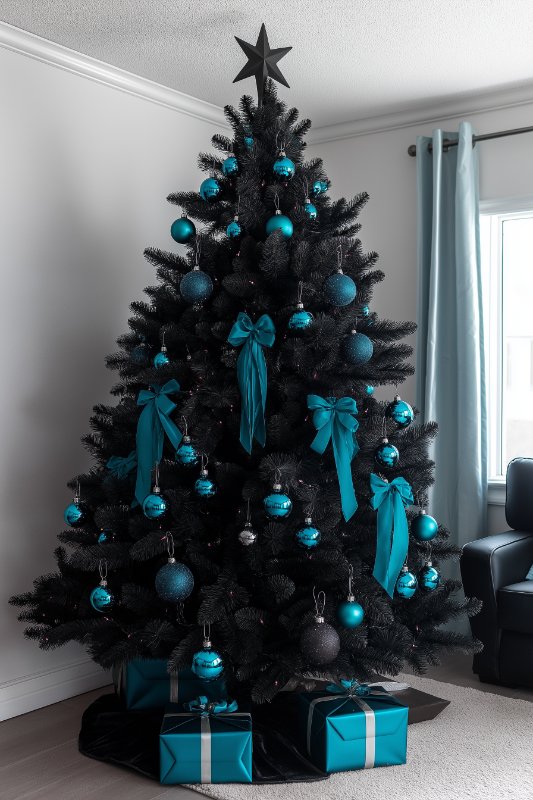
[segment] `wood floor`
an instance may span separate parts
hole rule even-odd
[[[145,777],[81,756],[76,748],[81,714],[90,702],[106,690],[100,689],[1,723],[0,724],[0,800],[105,800],[151,800],[199,798],[198,794],[180,787],[164,788]],[[507,689],[480,683],[471,671],[469,657],[456,656],[448,658],[443,666],[432,669],[427,675],[437,680],[533,701],[533,691]]]

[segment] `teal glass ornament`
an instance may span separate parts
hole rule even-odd
[[[195,266],[193,270],[185,274],[180,283],[180,292],[184,300],[188,303],[195,305],[203,303],[211,296],[213,289],[213,284],[210,276]]]
[[[328,188],[328,182],[320,179],[313,182],[311,193],[316,196],[326,192]]]
[[[160,599],[169,603],[180,603],[187,599],[191,594],[194,588],[194,577],[192,572],[185,564],[176,561],[175,557],[170,557],[167,563],[160,568],[155,577],[155,589]]]
[[[389,442],[387,438],[383,438],[379,446],[375,449],[374,454],[375,461],[379,466],[387,468],[394,468],[398,463],[400,454],[397,448]]]
[[[295,165],[293,161],[286,156],[285,152],[282,151],[273,166],[273,171],[275,176],[282,179],[289,179],[293,177],[295,172]]]
[[[292,501],[286,494],[282,493],[282,485],[276,482],[273,486],[273,492],[264,498],[263,502],[265,511],[268,517],[275,519],[279,519],[287,517],[290,513],[292,509]]]
[[[206,467],[201,467],[200,476],[196,481],[194,487],[195,493],[202,498],[211,498],[217,493],[217,485],[208,477],[208,471]]]
[[[371,340],[365,334],[352,330],[350,334],[344,339],[342,347],[344,357],[349,364],[356,366],[360,366],[366,363],[372,358],[373,352],[373,345]]]
[[[290,318],[288,324],[288,329],[294,331],[301,331],[307,329],[312,325],[314,318],[312,313],[305,310],[302,302],[297,303],[297,309]]]
[[[161,495],[159,487],[155,486],[151,494],[150,494],[144,499],[142,507],[144,515],[149,519],[153,520],[163,517],[167,510],[167,504],[165,498]]]
[[[216,199],[220,193],[221,189],[220,185],[216,179],[211,176],[203,181],[200,187],[200,195],[204,201],[212,201]]]
[[[253,148],[254,144],[254,137],[250,134],[246,134],[243,139],[246,149],[250,151]]]
[[[311,202],[309,198],[306,198],[304,208],[304,212],[308,219],[312,221],[317,219],[317,210],[315,206]]]
[[[407,402],[403,401],[399,395],[396,395],[392,403],[387,406],[385,412],[385,416],[393,420],[399,429],[405,429],[414,421],[414,412],[411,406]]]
[[[196,234],[196,229],[194,225],[184,213],[181,218],[176,219],[172,224],[171,229],[171,237],[177,242],[181,244],[187,244],[193,239]]]
[[[213,650],[209,639],[205,638],[203,642],[203,648],[194,654],[191,667],[194,674],[203,681],[211,681],[217,679],[222,673],[224,669],[223,659],[217,651]]]
[[[98,586],[91,591],[90,598],[90,603],[94,610],[102,613],[113,608],[114,604],[114,596],[107,587],[107,581],[103,579]]]
[[[373,395],[375,390],[374,386],[369,384],[369,385],[366,386],[365,390],[367,395],[371,396]]]
[[[229,156],[223,161],[222,166],[222,172],[226,177],[230,177],[237,174],[239,170],[238,162],[235,156]]]
[[[417,541],[430,541],[438,534],[438,523],[432,516],[428,515],[424,508],[422,509],[418,515],[411,521],[411,532]]]
[[[238,220],[238,215],[235,215],[234,219],[228,225],[226,229],[226,234],[230,239],[235,238],[241,235],[242,231],[241,227]]]
[[[167,349],[165,345],[162,345],[160,351],[154,356],[153,363],[154,367],[158,369],[163,367],[169,364],[170,360],[167,354]]]
[[[337,307],[342,307],[350,304],[355,299],[357,292],[356,285],[352,278],[346,275],[340,270],[327,277],[323,287],[324,296],[327,303]]]
[[[72,502],[64,509],[64,520],[67,525],[75,528],[83,525],[87,517],[87,510],[84,504],[80,500],[80,496],[76,494]]]
[[[182,442],[176,452],[176,461],[183,466],[187,467],[191,467],[197,464],[200,459],[199,453],[191,443],[190,437],[184,434]]]
[[[98,544],[103,544],[115,541],[115,535],[113,531],[109,529],[102,529],[99,534],[97,540]]]
[[[281,231],[283,238],[288,239],[292,237],[293,233],[293,224],[289,217],[283,215],[279,209],[277,209],[275,214],[273,217],[269,218],[266,224],[266,231],[267,235],[270,235],[276,231]]]
[[[370,310],[368,305],[364,305],[361,309],[361,315],[366,318],[370,315]]]
[[[350,629],[356,628],[363,622],[364,616],[364,609],[360,604],[356,602],[354,595],[348,595],[347,599],[339,604],[336,611],[338,622],[344,627]]]
[[[322,534],[312,523],[312,517],[305,517],[305,526],[298,530],[295,535],[296,540],[299,545],[305,549],[308,550],[314,549],[320,543]]]
[[[436,569],[432,566],[432,562],[428,561],[421,570],[418,576],[418,584],[424,591],[431,592],[438,588],[440,581],[440,575]]]
[[[418,584],[416,576],[409,571],[407,566],[403,566],[396,583],[396,591],[399,596],[405,599],[410,599],[415,594]]]

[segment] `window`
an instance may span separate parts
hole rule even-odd
[[[518,456],[533,456],[533,199],[527,202],[482,203],[480,224],[485,314],[485,327],[487,350],[487,376],[489,455],[489,480],[503,481],[508,462]]]

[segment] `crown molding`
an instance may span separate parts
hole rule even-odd
[[[0,47],[13,51],[108,86],[209,123],[226,128],[228,127],[221,107],[167,87],[45,39],[4,22],[0,22]]]

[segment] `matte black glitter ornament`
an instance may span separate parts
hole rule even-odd
[[[314,623],[305,627],[301,635],[299,644],[302,654],[310,664],[319,665],[330,663],[336,658],[340,650],[340,639],[336,630],[326,622],[323,615],[325,606],[325,593],[321,590],[317,595],[313,588],[313,596],[315,600],[315,607],[316,613]]]

